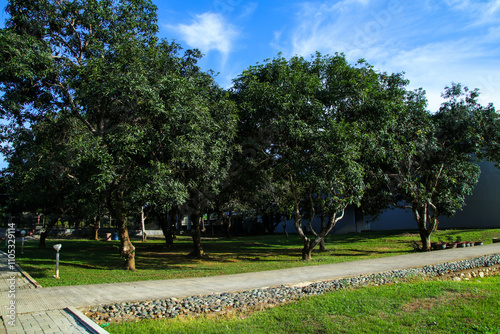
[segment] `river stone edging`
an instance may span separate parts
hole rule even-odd
[[[398,270],[369,275],[287,286],[282,286],[258,289],[248,291],[214,294],[202,296],[192,296],[179,299],[175,298],[140,302],[133,302],[104,305],[92,308],[83,312],[90,318],[98,323],[129,321],[144,319],[167,318],[172,318],[180,316],[194,316],[198,315],[239,311],[245,311],[275,306],[307,296],[323,294],[333,290],[370,285],[381,285],[394,283],[417,277],[429,277],[450,276],[457,280],[465,278],[495,274],[500,268],[493,267],[500,265],[500,254],[422,267]],[[469,271],[465,275],[463,271]]]

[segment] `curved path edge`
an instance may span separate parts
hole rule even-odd
[[[176,298],[227,292],[235,292],[284,285],[292,285],[307,282],[325,281],[343,278],[368,275],[402,269],[419,268],[424,266],[475,258],[489,255],[500,254],[500,243],[481,246],[402,255],[373,259],[304,267],[221,276],[133,282],[105,284],[84,285],[21,290],[16,295],[17,312],[22,313],[36,312],[44,310],[63,309],[69,306],[80,308],[124,302],[136,302],[159,299]]]

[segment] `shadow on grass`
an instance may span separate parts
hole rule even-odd
[[[145,243],[135,242],[137,269],[158,270],[184,269],[198,265],[204,262],[213,262],[230,263],[244,261],[280,261],[299,256],[297,249],[291,249],[284,247],[273,247],[269,244],[263,244],[259,242],[248,242],[234,241],[230,242],[212,241],[206,241],[203,246],[209,256],[199,259],[187,257],[192,248],[190,240],[179,240],[174,247],[168,248],[160,241],[152,241]],[[38,277],[52,276],[52,269],[55,265],[55,257],[56,253],[52,248],[52,244],[59,243],[63,244],[60,254],[61,266],[104,271],[121,269],[122,263],[119,252],[119,242],[105,242],[81,240],[59,240],[55,242],[47,243],[47,249],[37,250],[37,244],[33,243],[25,247],[25,254],[19,259],[23,267],[30,268],[29,272]],[[46,275],[49,271],[51,275]]]
[[[400,250],[390,250],[384,251],[376,250],[378,251],[373,251],[362,249],[344,249],[342,251],[346,251],[346,253],[343,253],[339,250],[337,250],[329,252],[329,256],[356,257],[366,255],[391,254],[395,255],[400,254],[403,252]]]
[[[201,259],[191,258],[186,255],[192,250],[191,239],[187,237],[177,238],[173,247],[168,248],[162,240],[153,240],[143,243],[138,241],[134,242],[136,249],[136,260],[138,269],[159,270],[179,268],[184,269],[206,262],[234,263],[241,262],[270,262],[293,261],[301,257],[302,242],[298,236],[293,236],[286,238],[282,235],[267,235],[246,238],[241,237],[228,240],[220,239],[203,241],[203,247],[208,256]],[[120,257],[118,241],[106,241],[76,240],[67,240],[47,241],[47,250],[38,250],[34,244],[26,248],[26,253],[22,261],[26,265],[34,269],[38,266],[45,267],[54,265],[55,255],[52,245],[56,243],[64,244],[61,250],[61,258],[63,265],[86,269],[103,270],[101,271],[120,269],[122,264]],[[341,235],[334,235],[327,238],[327,245],[340,245],[398,236],[401,232],[386,233],[370,232],[366,233]],[[317,254],[321,256],[347,256],[352,257],[379,254],[394,254],[402,251],[392,250],[371,250],[348,248],[345,251],[341,249]]]
[[[288,238],[281,234],[271,235],[244,237],[238,237],[231,239],[209,239],[203,241],[203,247],[208,256],[201,259],[191,258],[186,255],[192,250],[192,241],[190,237],[179,237],[174,241],[174,246],[169,248],[162,239],[150,240],[146,242],[135,241],[137,270],[189,270],[193,269],[210,271],[209,265],[222,264],[260,262],[276,263],[286,261],[296,261],[300,259],[303,243],[297,235],[292,235]],[[33,241],[25,246],[25,253],[20,260],[23,266],[29,267],[34,276],[43,275],[51,271],[55,264],[55,252],[51,247],[58,242],[63,245],[60,253],[62,264],[69,267],[102,271],[121,269],[123,264],[119,251],[119,241],[101,241],[68,239],[64,240],[52,240],[48,239],[46,250],[37,250],[38,242]],[[367,232],[355,234],[331,235],[326,238],[327,248],[338,244],[340,249],[329,250],[325,252],[315,252],[315,256],[326,257],[332,256],[351,257],[401,253],[401,249],[397,250],[387,250],[378,245],[369,250],[348,246],[344,249],[345,245],[357,243],[365,244],[374,242],[383,238],[384,242],[401,243],[408,242],[397,238],[402,236],[403,230],[392,232]]]

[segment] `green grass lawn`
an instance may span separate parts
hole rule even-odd
[[[378,287],[368,287],[336,291],[321,296],[311,297],[282,306],[248,315],[238,314],[230,316],[187,318],[164,320],[146,320],[131,323],[113,324],[105,329],[112,333],[239,333],[422,333],[500,333],[500,276],[496,276],[459,282],[449,281],[417,281],[410,283],[401,283]]]
[[[173,248],[166,248],[163,240],[151,240],[145,243],[134,241],[136,249],[136,262],[137,272],[123,271],[118,249],[119,241],[94,241],[69,239],[57,240],[47,239],[47,250],[38,250],[38,241],[26,242],[24,254],[16,253],[16,261],[36,280],[44,287],[56,286],[107,283],[221,275],[341,262],[404,254],[414,251],[409,242],[420,240],[417,233],[395,232],[367,232],[355,234],[332,235],[327,237],[326,242],[327,251],[323,253],[314,252],[312,262],[301,261],[301,241],[295,234],[286,239],[283,235],[273,235],[235,238],[231,240],[219,239],[203,240],[203,246],[208,256],[202,260],[190,258],[186,256],[191,250],[192,245],[190,237],[178,237]],[[488,230],[457,230],[439,231],[434,234],[433,240],[444,239],[460,235],[463,240],[482,240],[486,243],[491,243],[491,238],[500,236],[500,229]],[[63,243],[60,255],[60,279],[51,278],[55,272],[55,252],[51,246],[56,243]],[[6,250],[3,243],[1,249]]]

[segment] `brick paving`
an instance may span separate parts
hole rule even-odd
[[[77,318],[70,312],[66,310],[49,310],[35,313],[19,314],[16,317],[16,322],[14,326],[10,325],[8,317],[2,316],[6,332],[6,334],[16,334],[27,333],[25,334],[47,333],[60,334],[58,333],[71,334],[94,333],[83,326]]]
[[[18,296],[22,296],[28,291],[42,287],[18,266],[8,261],[8,257],[6,253],[0,251],[0,301],[1,309],[0,333],[13,334],[69,334],[108,333],[100,328],[93,330],[84,325],[84,321],[92,321],[84,316],[82,322],[82,314],[76,310],[67,308],[61,309],[50,309],[27,313],[22,313],[22,309],[18,310],[23,303],[19,303]],[[36,303],[36,299],[30,298],[27,303]]]

